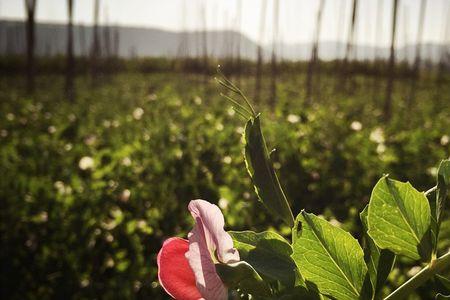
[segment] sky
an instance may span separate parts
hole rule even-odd
[[[209,29],[232,29],[243,32],[249,39],[267,44],[274,40],[288,44],[309,42],[313,39],[320,0],[279,0],[279,35],[273,35],[273,28],[275,0],[100,0],[100,23],[107,24],[160,28],[177,31],[185,29],[190,30],[199,30],[205,27]],[[389,45],[392,14],[393,0],[359,0],[359,18],[357,22],[356,40],[357,44],[385,46]],[[349,32],[352,0],[325,0],[322,25],[320,41],[346,41]],[[427,0],[424,34],[423,39],[426,42],[450,43],[450,0]],[[396,39],[397,46],[416,42],[420,5],[421,0],[399,0],[398,13],[398,33]],[[67,22],[67,0],[37,0],[37,22]],[[24,0],[0,0],[0,19],[25,19]],[[93,0],[75,0],[74,17],[76,23],[93,24]],[[265,34],[260,38],[261,11],[266,1]],[[380,13],[382,22],[376,22],[378,10]],[[242,11],[239,17],[239,5]]]

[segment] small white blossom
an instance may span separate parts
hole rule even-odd
[[[450,139],[448,135],[443,135],[440,140],[440,142],[442,146],[446,146],[450,141]]]
[[[297,115],[293,114],[289,114],[287,117],[287,121],[290,123],[294,124],[299,122],[300,121],[300,117]]]
[[[132,162],[130,158],[128,157],[124,157],[126,158],[123,158],[121,162],[123,166],[130,166]]]
[[[360,131],[362,129],[362,125],[361,122],[357,121],[353,121],[350,126],[352,130],[356,131]]]
[[[195,96],[194,101],[195,104],[197,105],[201,105],[202,104],[202,100],[199,96]]]
[[[218,202],[218,206],[222,209],[226,209],[228,206],[229,202],[228,200],[224,198],[220,198]]]
[[[226,156],[223,158],[223,162],[226,164],[230,164],[232,162],[232,158],[230,156]]]
[[[132,114],[133,114],[133,118],[136,120],[140,120],[142,117],[144,113],[144,110],[141,108],[139,107],[135,109]]]
[[[85,170],[92,169],[94,166],[94,162],[93,158],[88,156],[85,156],[81,158],[79,162],[79,167],[81,170]]]
[[[120,195],[120,201],[124,202],[128,202],[128,200],[130,200],[131,193],[129,189],[124,189]]]
[[[376,152],[379,154],[381,154],[385,152],[386,150],[386,146],[383,144],[379,144],[376,149]]]
[[[383,129],[379,127],[378,127],[371,132],[370,136],[370,140],[376,143],[380,144],[384,143],[385,139]]]

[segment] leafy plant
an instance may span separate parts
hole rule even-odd
[[[261,114],[257,114],[241,90],[221,74],[218,83],[230,91],[232,95],[224,95],[232,104],[237,113],[247,121],[244,134],[246,166],[259,199],[274,216],[281,219],[292,228],[292,239],[290,243],[274,232],[231,232],[236,248],[241,252],[242,259],[256,275],[239,277],[241,271],[231,269],[220,273],[224,281],[242,293],[261,299],[290,297],[301,289],[303,297],[322,297],[341,300],[362,299],[379,299],[383,298],[382,288],[395,263],[396,257],[404,257],[422,264],[420,271],[383,299],[403,299],[430,279],[449,281],[438,274],[450,270],[450,250],[442,254],[437,252],[437,244],[439,240],[439,232],[448,191],[450,187],[450,160],[442,160],[437,171],[437,185],[426,192],[420,192],[409,183],[391,179],[388,175],[383,176],[374,187],[369,203],[360,215],[364,230],[364,248],[350,233],[320,217],[302,210],[294,221],[288,202],[274,169],[260,125]],[[256,293],[250,287],[261,286],[261,280],[265,281],[270,290],[270,295]],[[437,292],[436,299],[444,299],[448,297]],[[437,195],[431,200],[432,193]],[[254,284],[247,283],[253,279]],[[218,264],[219,269],[225,268]]]

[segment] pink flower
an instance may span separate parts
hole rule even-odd
[[[219,208],[215,205],[203,200],[193,200],[189,203],[188,208],[195,221],[195,226],[188,235],[189,241],[179,238],[171,238],[165,241],[158,255],[158,275],[160,283],[169,295],[176,299],[181,300],[215,299],[219,300],[228,298],[228,291],[216,271],[214,263],[231,263],[239,261],[239,253],[233,246],[233,242],[231,237],[224,229],[224,218]]]

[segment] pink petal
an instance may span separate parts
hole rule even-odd
[[[189,242],[189,250],[186,254],[186,257],[194,273],[196,281],[197,287],[203,297],[207,300],[226,300],[228,296],[227,288],[223,284],[220,278],[216,272],[215,266],[205,240],[205,234],[201,222],[197,222],[192,231],[188,234]]]
[[[161,285],[169,295],[178,300],[196,300],[203,299],[202,296],[197,288],[194,274],[185,256],[185,255],[189,248],[189,242],[184,239],[174,237],[169,239],[164,242],[162,247],[157,256],[158,272],[159,281]]]
[[[215,205],[203,200],[193,200],[189,202],[188,208],[196,222],[198,224],[202,225],[208,249],[212,253],[216,252],[218,260],[223,263],[232,263],[240,260],[238,251],[233,246],[233,241],[231,237],[224,229],[224,217],[218,206]]]

